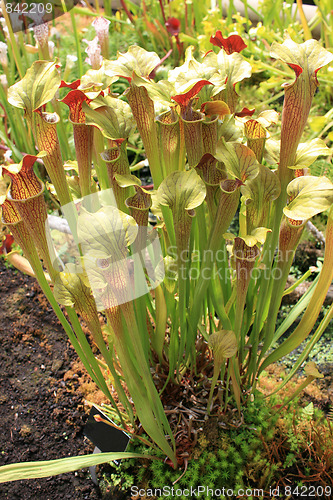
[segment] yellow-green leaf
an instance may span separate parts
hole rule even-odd
[[[267,203],[276,199],[277,199],[280,193],[280,185],[279,181],[277,177],[267,166],[259,165],[259,171],[258,175],[254,178],[249,180],[246,185],[241,188],[241,190],[245,200],[247,200],[246,206],[250,202],[256,205],[258,211]]]
[[[168,76],[168,81],[173,83],[177,89],[191,81],[205,80],[209,80],[212,75],[217,72],[217,65],[206,64],[206,60],[202,63],[198,62],[193,56],[194,48],[193,46],[189,46],[186,50],[185,55],[185,61],[183,65],[175,68],[169,71]]]
[[[105,73],[108,67],[109,61],[104,60],[101,67],[98,70],[90,69],[82,76],[80,84],[82,86],[86,86],[92,83],[98,83],[102,84],[102,89],[105,89],[120,78],[117,76],[110,76]]]
[[[135,121],[132,114],[130,106],[124,101],[108,96],[104,97],[100,97],[94,101],[95,110],[85,102],[82,104],[82,108],[86,116],[86,124],[97,126],[105,137],[109,139],[113,139],[128,138],[135,128]]]
[[[164,266],[164,284],[169,293],[173,293],[178,279],[177,262],[172,256],[167,255],[163,260]]]
[[[226,359],[231,357],[235,355],[237,351],[237,341],[236,336],[234,332],[230,330],[221,330],[210,335],[208,342],[213,351],[215,360],[219,363],[221,363]]]
[[[119,186],[125,188],[125,187],[134,186],[141,186],[141,180],[137,177],[133,175],[129,174],[125,175],[115,173],[115,178]]]
[[[259,227],[255,229],[254,229],[251,234],[257,241],[256,243],[260,242],[258,243],[264,244],[266,240],[267,234],[267,233],[272,231],[271,229],[263,227]]]
[[[12,163],[13,164],[9,164],[4,167],[7,171],[13,174],[19,174],[21,171],[24,165],[25,159],[24,161],[24,156],[20,163],[16,164]],[[31,158],[35,157],[35,162],[38,158],[42,158],[46,156],[48,154],[44,151],[42,151],[35,155],[31,155]],[[0,176],[1,174],[1,170],[2,170],[0,166]]]
[[[248,227],[248,231],[252,231],[253,229],[264,225],[268,223],[270,203],[279,197],[280,191],[280,183],[278,177],[267,167],[259,164],[259,174],[253,179],[248,180],[246,184],[240,188],[243,195],[243,202],[245,200]]]
[[[324,376],[323,374],[319,372],[315,362],[311,361],[309,362],[308,362],[304,368],[306,375],[315,378],[323,378]]]
[[[310,218],[317,214],[329,209],[333,203],[333,183],[325,177],[305,176],[297,178],[290,182],[287,188],[288,196],[292,198],[292,200],[287,207],[284,208],[284,214],[289,218],[296,220],[305,220]]]
[[[66,458],[47,461],[25,462],[10,464],[0,467],[0,483],[12,481],[48,477],[73,471],[107,462],[111,462],[115,460],[134,458],[140,458],[155,459],[156,457],[127,452],[115,452],[113,453],[99,453]]]
[[[259,169],[259,164],[253,151],[245,145],[238,143],[227,143],[223,140],[220,140],[217,146],[217,150],[215,156],[218,161],[224,163],[227,171],[233,178],[237,178],[243,182],[253,179],[258,175]]]
[[[216,95],[219,91],[223,89],[223,77],[225,83],[227,77],[228,84],[233,86],[244,79],[251,77],[252,68],[250,63],[244,59],[242,55],[236,52],[229,55],[222,48],[217,55],[217,62],[218,74],[213,75],[210,80],[216,87],[212,95]],[[213,53],[209,53],[206,57],[209,59],[212,58],[212,63],[214,59]]]
[[[327,120],[326,116],[309,116],[308,121],[308,123],[310,127],[313,132],[320,133],[327,123]]]
[[[32,112],[53,99],[60,85],[61,81],[60,75],[55,62],[39,61],[35,61],[32,66],[28,69],[24,78],[9,88],[8,93],[8,102],[14,106],[25,110],[28,115],[32,115]]]
[[[160,62],[159,56],[154,52],[149,52],[138,46],[134,45],[129,47],[128,51],[123,54],[118,52],[116,61],[107,61],[105,67],[105,74],[109,76],[120,76],[132,79],[134,72],[139,76],[148,77],[153,70]]]
[[[207,91],[215,95],[226,88],[226,83],[228,80],[228,85],[232,86],[244,79],[251,77],[251,66],[239,53],[235,53],[228,55],[223,49],[217,54],[210,52],[204,57],[201,63],[196,60],[193,56],[194,47],[188,47],[185,56],[185,61],[183,65],[168,72],[168,80],[174,84],[177,90],[177,93],[181,93],[180,89],[190,82],[195,82],[201,80],[209,80],[215,87]]]
[[[78,218],[78,226],[77,233],[84,253],[89,254],[101,259],[111,257],[116,259],[124,255],[127,247],[133,243],[137,235],[138,228],[133,218],[112,206],[106,206],[94,213],[83,211]]]
[[[192,210],[201,205],[206,195],[206,191],[205,184],[193,168],[192,170],[183,172],[178,171],[174,172],[167,176],[158,188],[156,197],[159,204],[170,207],[171,209],[175,207],[188,211]]]
[[[79,266],[72,263],[68,263],[65,268],[65,271],[59,273],[56,278],[53,292],[56,299],[58,303],[62,305],[72,307],[75,303],[75,297],[84,293],[82,289],[86,287],[84,281],[87,281],[87,278],[83,276],[83,269]]]
[[[155,109],[158,108],[158,112],[160,113],[163,111],[169,110],[170,106],[175,105],[171,98],[172,96],[176,94],[176,90],[174,84],[167,80],[161,80],[157,82],[140,77],[135,74],[133,76],[132,83],[137,86],[144,86],[146,89],[150,98],[154,101]]]
[[[281,44],[273,42],[271,49],[271,56],[277,59],[279,59],[292,66],[296,72],[306,72],[309,76],[316,73],[315,72],[319,69],[328,64],[333,60],[333,54],[323,48],[321,44],[316,40],[311,39],[301,44],[299,44],[290,39],[287,39]],[[295,68],[296,65],[299,69]]]
[[[278,123],[279,119],[279,113],[278,113],[274,110],[265,110],[261,112],[256,120],[264,127],[267,128],[272,124],[274,124]]]
[[[279,163],[280,153],[280,142],[270,138],[269,137],[266,141],[265,146],[264,157],[267,163],[271,165],[277,164]]]
[[[70,292],[62,282],[61,278],[58,276],[55,283],[53,293],[55,298],[58,303],[62,305],[67,307],[71,307],[74,306],[74,300],[71,293]]]
[[[295,169],[306,168],[310,166],[319,156],[327,156],[333,152],[328,148],[323,140],[318,138],[310,141],[306,143],[300,143],[297,149],[295,165],[289,168]]]

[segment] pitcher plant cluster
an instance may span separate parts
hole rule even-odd
[[[122,428],[135,435],[140,424],[154,446],[158,446],[176,467],[177,463],[177,442],[163,407],[163,393],[170,384],[180,386],[189,375],[200,383],[204,376],[210,380],[206,414],[222,411],[233,401],[238,409],[253,393],[259,376],[267,366],[285,356],[308,338],[307,345],[282,385],[294,376],[332,317],[332,306],[316,331],[312,331],[333,277],[333,184],[328,178],[309,175],[309,167],[320,156],[332,153],[322,140],[301,141],[317,85],[317,70],[333,61],[333,55],[313,39],[299,45],[288,38],[281,44],[273,43],[270,57],[283,61],[295,71],[295,80],[284,83],[284,103],[281,117],[273,110],[240,109],[236,87],[251,75],[251,65],[240,55],[245,45],[237,34],[225,39],[219,31],[210,39],[214,47],[198,61],[188,47],[184,64],[169,71],[167,80],[156,80],[156,69],[163,63],[157,54],[132,45],[115,60],[107,60],[103,32],[98,50],[88,52],[92,67],[79,81],[65,82],[57,62],[37,60],[19,82],[8,88],[8,103],[23,110],[39,154],[26,154],[18,165],[8,159],[1,168],[6,187],[1,194],[2,221],[21,247],[31,271],[35,275],[90,376],[109,400]],[[293,258],[308,219],[328,209],[325,256],[321,272],[278,329],[275,324]],[[37,169],[41,163],[46,167],[49,188],[62,210],[64,234],[69,238],[73,252],[61,257],[48,222],[45,188]],[[68,106],[68,119],[72,126],[76,159],[67,163],[58,138],[59,114],[48,111],[51,106]],[[147,190],[135,174],[141,164],[130,166],[127,146],[135,135],[142,142],[154,187]],[[272,140],[267,129],[281,120],[281,141]],[[303,312],[302,319],[292,333],[275,348],[277,341]],[[100,354],[96,358],[79,321],[83,320]],[[120,96],[113,93],[113,84],[121,78],[128,86]],[[239,232],[234,235],[229,228],[238,218]],[[306,383],[320,375],[313,366]],[[157,223],[149,226],[150,213],[155,215]],[[162,372],[164,388],[155,383]]]

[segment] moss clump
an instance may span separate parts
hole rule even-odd
[[[236,492],[241,489],[263,490],[263,496],[252,496],[253,499],[265,499],[269,493],[269,488],[274,486],[277,480],[298,486],[302,486],[302,477],[317,474],[319,487],[326,473],[332,474],[333,470],[333,426],[325,420],[321,412],[312,408],[301,408],[296,400],[284,413],[283,418],[258,393],[257,397],[242,408],[242,421],[238,427],[229,426],[226,418],[212,417],[204,423],[198,437],[197,443],[183,469],[175,470],[164,462],[165,457],[162,452],[149,450],[152,454],[162,458],[151,462],[143,461],[139,467],[136,460],[122,461],[105,479],[121,488],[124,495],[122,499],[129,498],[130,486],[135,485],[149,492],[147,499],[161,498],[161,495],[155,496],[150,493],[168,487],[170,495],[163,492],[163,499],[175,499],[175,490],[195,490],[195,498],[210,498],[228,500],[236,496],[227,494],[227,490]],[[131,443],[132,451],[148,452],[140,446],[135,446]],[[192,497],[178,493],[176,497],[182,499]],[[308,459],[310,446],[312,459]],[[272,405],[278,404],[277,400],[271,401]],[[205,486],[204,492],[197,489]]]

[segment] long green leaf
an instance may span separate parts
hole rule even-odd
[[[126,452],[115,452],[111,453],[102,453],[87,455],[66,458],[47,461],[25,462],[13,464],[10,464],[0,467],[0,483],[19,480],[40,478],[52,476],[74,471],[79,469],[101,464],[106,462],[110,462],[116,460],[134,458],[156,459],[156,457],[134,453]]]
[[[274,337],[272,341],[272,345],[281,337],[296,320],[301,314],[308,305],[313,294],[315,290],[315,287],[319,279],[319,274],[308,289],[299,300],[296,305],[294,305],[291,311],[276,331]]]

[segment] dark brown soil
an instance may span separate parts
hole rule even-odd
[[[70,370],[77,357],[57,319],[40,290],[34,279],[10,269],[5,268],[3,260],[0,260],[0,426],[1,430],[0,453],[0,465],[27,461],[46,460],[86,454],[93,452],[93,445],[83,436],[83,429],[87,416],[85,412],[83,397],[80,391],[78,379],[81,374]],[[21,500],[81,500],[86,499],[93,500],[101,498],[98,488],[94,486],[87,469],[54,477],[23,481],[8,482],[0,485],[0,499]]]

